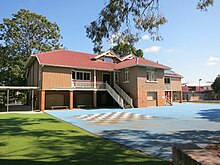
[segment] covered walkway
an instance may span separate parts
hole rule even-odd
[[[9,112],[10,108],[10,102],[9,104],[10,96],[10,91],[20,91],[22,90],[31,91],[31,109],[33,112],[34,108],[34,91],[39,89],[39,87],[35,87],[23,86],[0,86],[0,91],[6,91],[6,111]]]

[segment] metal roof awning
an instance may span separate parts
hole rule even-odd
[[[7,113],[9,110],[9,91],[12,90],[30,90],[32,91],[31,94],[32,106],[31,104],[32,110],[33,112],[33,108],[34,94],[34,90],[38,90],[39,88],[40,87],[26,86],[0,86],[0,91],[2,90],[7,91]]]
[[[35,90],[39,89],[39,87],[27,86],[0,86],[0,90]]]

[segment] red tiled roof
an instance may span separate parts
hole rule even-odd
[[[129,60],[124,61],[119,63],[116,65],[116,69],[119,69],[131,66],[145,66],[158,68],[165,69],[170,69],[170,68],[164,65],[151,61],[141,58],[137,57],[136,58]]]
[[[115,64],[111,63],[104,62],[100,61],[95,61],[91,60],[92,58],[96,56],[97,55],[85,53],[79,52],[70,51],[66,50],[57,50],[55,51],[45,52],[43,53],[31,55],[37,58],[40,64],[49,65],[59,66],[72,67],[86,68],[95,69],[110,70],[114,70]]]
[[[109,70],[120,69],[133,66],[146,66],[165,69],[170,69],[170,68],[164,65],[140,58],[136,58],[129,60],[124,61],[117,64],[106,62],[91,60],[96,56],[95,54],[91,54],[80,52],[71,51],[65,50],[57,50],[55,51],[45,52],[43,53],[31,55],[31,57],[36,57],[38,60],[40,64],[47,65],[57,66],[72,67],[85,68],[92,69]]]
[[[173,77],[182,78],[184,77],[180,75],[171,70],[165,70],[164,72],[164,76],[169,77]]]

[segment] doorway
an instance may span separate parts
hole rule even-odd
[[[102,79],[103,83],[106,83],[106,81],[109,85],[110,83],[111,78],[110,74],[108,74],[104,73]]]

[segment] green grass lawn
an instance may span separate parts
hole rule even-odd
[[[163,165],[168,163],[155,158],[150,157],[122,146],[89,133],[79,128],[54,118],[46,114],[0,114],[0,164],[47,164],[88,164],[95,165],[100,164],[104,165],[109,164],[134,164],[157,165]]]

